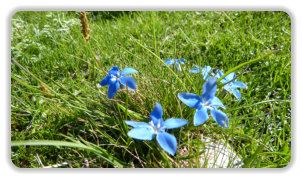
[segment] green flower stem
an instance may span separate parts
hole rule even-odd
[[[89,51],[91,54],[95,63],[96,63],[98,68],[101,69],[104,74],[106,74],[106,72],[101,68],[101,64],[100,63],[97,59],[96,56],[93,51],[89,42],[85,43],[87,44]],[[93,67],[94,69],[94,66]]]
[[[246,65],[262,60],[262,59],[275,53],[279,51],[277,50],[273,50],[275,51],[272,51],[260,57],[250,60],[235,67],[228,71],[222,76],[217,80],[219,82],[229,74]]]

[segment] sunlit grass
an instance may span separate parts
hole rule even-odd
[[[44,145],[13,146],[11,156],[13,163],[19,167],[42,167],[37,158],[46,166],[69,162],[65,167],[182,167],[181,160],[189,159],[189,167],[206,167],[193,162],[201,154],[205,144],[202,140],[202,136],[225,142],[242,158],[245,167],[284,167],[289,163],[291,155],[291,22],[288,15],[282,12],[171,12],[87,12],[91,38],[88,46],[81,33],[80,12],[18,12],[12,17],[11,44],[11,134],[11,141],[31,140],[50,141],[49,147]],[[176,97],[181,92],[201,94],[204,81],[200,74],[188,73],[189,69],[195,68],[193,64],[203,66],[210,65],[215,73],[220,69],[226,72],[242,64],[241,68],[236,68],[236,80],[246,83],[249,89],[240,89],[242,100],[238,100],[219,86],[217,96],[226,107],[224,111],[230,119],[229,129],[220,128],[213,119],[200,126],[194,127],[192,122],[194,110],[186,106]],[[148,122],[150,114],[156,102],[160,103],[164,110],[164,119],[175,117],[190,120],[189,124],[179,129],[168,131],[178,139],[178,149],[175,156],[168,155],[154,141],[136,141],[126,135],[130,128],[123,121],[131,120]],[[117,66],[121,69],[128,67],[138,70],[138,74],[133,76],[138,89],[134,91],[121,90],[111,99],[107,99],[107,87],[101,87],[97,84],[105,77],[112,66]],[[161,59],[186,59],[181,71],[176,71],[163,65]],[[275,50],[279,51],[254,63],[246,64],[249,60],[256,59]],[[181,149],[187,146],[189,154],[185,156],[181,153]]]

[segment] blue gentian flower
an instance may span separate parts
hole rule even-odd
[[[164,121],[162,117],[163,111],[161,105],[158,102],[150,115],[150,121],[149,123],[143,122],[129,121],[125,121],[126,124],[130,126],[135,127],[133,129],[128,132],[128,137],[129,136],[135,139],[142,140],[152,140],[155,135],[156,135],[156,139],[159,144],[165,151],[171,155],[175,155],[177,148],[177,142],[176,138],[172,135],[166,132],[165,133],[166,129],[172,129],[181,127],[187,124],[188,122],[187,120],[175,118],[171,118]]]
[[[233,93],[238,100],[241,100],[241,96],[240,92],[235,88],[246,88],[247,90],[247,84],[246,86],[243,82],[237,81],[232,81],[235,79],[236,75],[235,73],[231,73],[221,80],[221,82],[227,85],[224,85],[224,89],[231,93]],[[216,75],[217,78],[219,78],[225,74],[221,71],[223,70],[219,70],[217,74]]]
[[[211,72],[211,67],[209,66],[201,67],[203,66],[193,65],[197,68],[191,69],[190,68],[189,72],[194,73],[200,73],[201,70],[203,78],[205,81],[209,76],[210,70]]]
[[[226,114],[221,111],[217,109],[217,107],[221,107],[225,109],[225,107],[219,99],[219,98],[215,96],[217,88],[217,79],[214,77],[212,77],[207,80],[203,86],[202,95],[203,96],[198,96],[198,95],[190,93],[179,93],[178,96],[180,100],[188,106],[192,108],[196,108],[196,110],[193,121],[194,126],[197,126],[202,124],[209,119],[208,112],[208,110],[210,110],[212,116],[217,123],[218,124],[223,127],[228,128],[229,124],[229,120]]]
[[[115,95],[119,88],[122,83],[123,86],[127,86],[130,89],[135,90],[136,88],[136,84],[133,78],[131,77],[125,77],[125,75],[132,74],[132,73],[136,73],[138,72],[134,69],[130,68],[125,68],[121,73],[118,68],[118,67],[115,66],[111,68],[111,69],[106,77],[104,77],[100,83],[101,86],[105,86],[108,85],[108,98],[112,98]]]
[[[183,64],[184,64],[185,60],[183,59],[177,60],[179,59],[169,59],[165,60],[166,65],[174,65],[175,69],[181,71],[181,68],[180,63]]]

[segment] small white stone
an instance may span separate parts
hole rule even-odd
[[[243,166],[243,162],[240,156],[237,154],[235,152],[230,145],[227,144],[222,141],[214,141],[216,140],[211,138],[205,137],[203,137],[202,142],[205,143],[205,147],[199,151],[205,150],[204,151],[198,158],[199,163],[199,167],[212,168],[240,168]],[[192,159],[188,159],[180,160],[181,164],[181,167],[186,168],[190,167],[190,163],[193,163],[192,167],[196,167],[196,162],[195,158],[190,158]],[[188,152],[187,146],[183,146],[183,147],[179,149],[179,152],[180,156],[188,156],[189,154],[189,150]]]

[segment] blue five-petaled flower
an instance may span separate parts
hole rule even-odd
[[[203,78],[205,81],[209,76],[210,70],[211,72],[211,67],[209,66],[201,67],[203,66],[193,65],[197,68],[191,69],[190,68],[189,72],[194,73],[200,73],[201,70]]]
[[[240,92],[235,88],[248,88],[246,87],[248,86],[243,83],[239,81],[234,82],[233,80],[235,79],[236,75],[235,73],[231,73],[221,80],[221,82],[227,85],[224,85],[224,89],[231,93],[233,93],[238,100],[241,100],[241,96]],[[221,71],[223,70],[219,70],[216,76],[218,78],[219,78],[225,74]]]
[[[125,121],[125,123],[135,128],[131,129],[128,133],[128,137],[129,136],[135,139],[142,140],[152,140],[154,136],[155,135],[156,135],[156,139],[159,144],[165,151],[171,155],[175,155],[177,148],[177,142],[176,138],[172,135],[166,132],[165,133],[166,129],[170,129],[177,128],[181,127],[187,124],[189,122],[187,120],[175,118],[171,118],[164,121],[162,117],[163,111],[161,105],[158,102],[150,115],[150,121],[149,123],[143,122],[129,121]]]
[[[219,99],[219,98],[215,96],[217,88],[217,78],[213,77],[207,80],[203,86],[202,92],[202,96],[199,96],[195,94],[189,93],[179,93],[178,96],[180,100],[188,106],[192,108],[196,108],[196,113],[195,111],[193,122],[194,126],[197,126],[202,124],[209,119],[208,110],[210,110],[212,116],[217,123],[221,126],[227,128],[229,125],[229,120],[226,114],[221,111],[217,109],[217,107],[221,107],[225,109],[225,107]]]
[[[184,64],[185,60],[183,59],[177,60],[179,59],[169,59],[165,60],[166,65],[174,65],[175,69],[181,71],[181,67],[180,63],[183,64]]]
[[[130,68],[125,68],[121,73],[118,68],[118,67],[115,66],[111,68],[111,69],[106,77],[104,77],[100,83],[101,86],[105,86],[108,85],[108,98],[112,98],[115,95],[119,88],[121,83],[123,86],[127,86],[130,89],[134,90],[136,89],[136,85],[134,79],[131,77],[126,77],[124,76],[129,74],[136,73],[138,72],[134,69]]]

